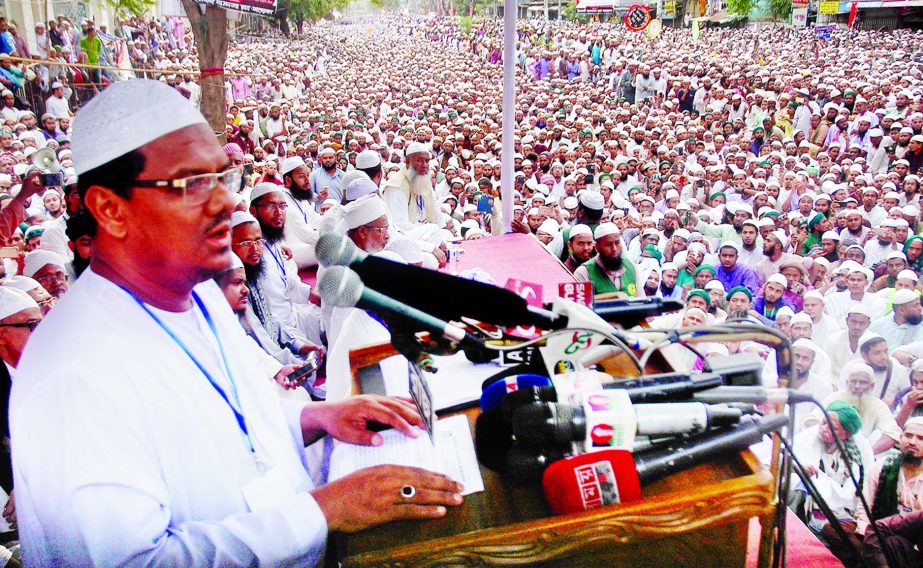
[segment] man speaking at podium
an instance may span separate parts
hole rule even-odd
[[[275,398],[220,290],[208,278],[231,265],[230,215],[235,203],[229,189],[239,187],[241,170],[232,168],[205,120],[178,92],[159,82],[139,79],[112,85],[79,112],[74,125],[73,158],[84,203],[100,226],[91,265],[35,333],[23,355],[11,397],[10,416],[18,519],[25,564],[38,566],[133,565],[306,565],[322,560],[328,531],[357,530],[396,519],[437,517],[461,502],[461,487],[444,476],[414,468],[388,466],[362,470],[328,485],[312,488],[302,448],[327,433],[353,443],[379,444],[382,438],[366,428],[369,420],[410,432],[421,420],[408,402],[380,397],[357,397],[341,403],[300,404]]]

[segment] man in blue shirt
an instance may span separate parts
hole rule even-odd
[[[726,290],[741,286],[745,287],[752,292],[756,291],[759,287],[759,278],[754,270],[746,266],[738,264],[739,249],[737,244],[726,240],[719,248],[718,254],[720,265],[717,269],[715,278],[722,282]]]
[[[327,199],[332,199],[338,202],[342,201],[342,186],[343,171],[337,168],[337,162],[336,151],[330,147],[326,147],[320,151],[318,158],[319,158],[320,167],[314,170],[309,177],[309,183],[312,191],[317,198],[318,205]],[[327,187],[326,191],[322,190]]]

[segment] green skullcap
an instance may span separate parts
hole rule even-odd
[[[727,294],[726,299],[729,300],[735,294],[739,292],[743,292],[748,298],[752,303],[753,297],[752,292],[747,288],[743,286],[736,286],[731,289]]]
[[[708,271],[714,276],[716,272],[715,268],[711,265],[707,264],[703,264],[696,268],[694,273],[694,277],[696,277],[703,271]]]
[[[689,299],[694,296],[698,296],[704,299],[707,305],[711,306],[711,298],[708,292],[702,289],[692,289],[688,294],[686,299],[687,303]]]
[[[648,253],[652,257],[660,261],[662,260],[663,256],[661,252],[653,245],[646,245],[643,249],[643,251]]]
[[[853,405],[841,400],[837,400],[830,403],[827,407],[827,412],[835,412],[843,428],[852,435],[856,434],[862,427],[862,421],[857,409]]]

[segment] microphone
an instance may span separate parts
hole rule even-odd
[[[482,341],[459,327],[439,319],[378,292],[365,286],[359,276],[348,268],[341,266],[333,266],[325,271],[318,282],[318,291],[323,301],[337,307],[357,307],[373,311],[386,318],[392,318],[416,330],[425,331],[459,345],[472,360],[480,360],[479,354],[485,349]]]
[[[625,449],[614,449],[584,454],[555,461],[545,469],[542,480],[543,489],[551,510],[557,515],[585,511],[616,503],[626,503],[641,499],[641,487],[673,473],[706,463],[715,458],[741,451],[758,442],[764,435],[782,428],[789,420],[783,414],[756,420],[749,420],[732,430],[705,434],[667,449],[633,456]]]
[[[396,300],[415,307],[440,319],[458,321],[463,317],[507,327],[534,326],[547,330],[566,327],[567,320],[548,311],[528,305],[525,299],[510,290],[418,267],[405,265],[370,255],[358,248],[348,237],[331,232],[320,236],[315,249],[315,254],[320,264],[326,267],[341,266],[352,268],[367,286],[387,294]]]
[[[649,316],[677,311],[684,308],[684,304],[678,300],[666,299],[659,297],[647,297],[634,299],[617,299],[594,302],[593,311],[602,318],[608,322],[618,323],[625,328],[633,327]]]
[[[582,450],[587,453],[613,447],[631,448],[635,434],[654,437],[660,436],[697,433],[715,427],[731,426],[737,424],[743,415],[740,409],[711,406],[696,402],[630,405],[625,395],[624,401],[610,396],[613,392],[587,394],[583,407],[556,403],[543,403],[520,407],[512,413],[512,429],[517,441],[530,445],[564,447],[569,444],[582,441]]]
[[[516,376],[508,377],[492,384],[483,391],[480,399],[480,403],[482,410],[487,410],[500,407],[503,403],[505,399],[513,393],[525,388],[546,387],[552,384],[548,377],[532,374],[521,374]]]
[[[692,398],[697,401],[710,404],[729,403],[737,402],[759,404],[763,403],[776,404],[790,404],[813,401],[811,395],[792,389],[742,386],[721,386],[705,391],[695,393]]]

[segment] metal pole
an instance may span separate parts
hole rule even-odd
[[[503,221],[505,232],[510,232],[513,213],[514,155],[515,91],[515,76],[517,64],[515,57],[517,36],[516,32],[517,0],[504,0],[503,68],[502,139],[501,174],[501,192]]]

